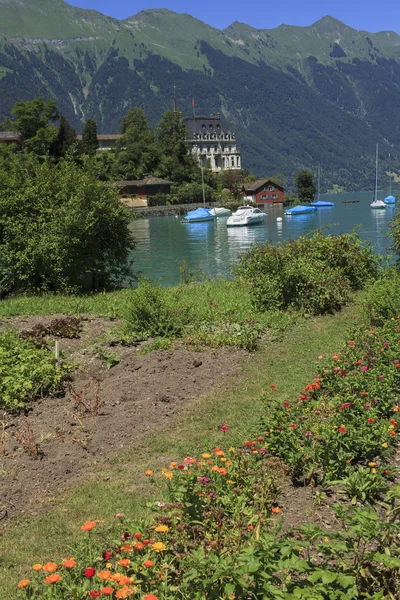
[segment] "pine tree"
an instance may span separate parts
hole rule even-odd
[[[58,133],[57,137],[51,149],[51,154],[57,158],[63,157],[67,154],[68,149],[76,143],[76,130],[72,127],[64,116],[61,116],[60,121]]]
[[[82,136],[83,152],[91,156],[95,155],[99,146],[97,136],[97,127],[96,122],[92,119],[88,119],[85,125]]]
[[[159,164],[160,154],[156,144],[154,134],[148,125],[144,111],[140,108],[136,107],[129,110],[122,123],[121,132],[123,136],[119,141],[117,145],[117,157],[118,169],[121,175],[126,179],[141,179],[148,174],[152,174]]]

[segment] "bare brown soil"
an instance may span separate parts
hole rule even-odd
[[[34,514],[48,505],[57,492],[95,469],[94,463],[108,458],[140,442],[144,437],[162,427],[177,416],[180,410],[200,396],[218,388],[236,371],[246,352],[227,348],[213,352],[209,351],[195,352],[178,345],[168,351],[156,351],[146,355],[139,355],[143,345],[126,347],[110,342],[97,342],[108,351],[118,355],[121,362],[109,370],[96,354],[92,344],[117,324],[106,319],[84,320],[81,337],[75,340],[63,339],[59,342],[62,350],[78,363],[79,367],[72,377],[71,386],[61,396],[43,398],[29,406],[25,415],[0,415],[5,427],[0,427],[0,440],[3,432],[3,443],[0,442],[0,524],[22,513]],[[0,330],[10,325],[20,330],[29,329],[40,322],[46,324],[56,316],[46,317],[40,316],[3,319],[0,323]],[[38,443],[38,458],[33,458],[23,446],[35,448]],[[26,429],[21,442],[21,435],[26,418],[33,435]]]

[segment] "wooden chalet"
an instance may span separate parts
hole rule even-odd
[[[132,180],[115,182],[122,196],[126,195],[133,196],[140,199],[147,200],[148,197],[157,195],[158,194],[170,194],[172,182],[155,177],[150,176],[140,180]]]
[[[262,179],[250,184],[244,184],[242,190],[242,195],[245,201],[251,201],[259,205],[272,204],[282,204],[284,201],[285,188],[270,179]]]

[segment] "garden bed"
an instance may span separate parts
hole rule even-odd
[[[64,391],[52,397],[45,397],[26,406],[25,414],[4,413],[2,420],[4,424],[3,441],[0,448],[1,481],[0,504],[0,519],[2,524],[23,513],[36,514],[49,506],[56,495],[65,490],[81,477],[93,472],[94,467],[131,446],[137,445],[176,418],[182,409],[203,394],[219,387],[236,372],[248,355],[245,351],[229,348],[198,352],[188,350],[179,344],[166,351],[155,351],[144,355],[140,353],[147,344],[132,346],[110,345],[104,342],[94,343],[116,325],[115,321],[91,318],[82,321],[83,326],[78,339],[58,338],[60,347],[79,367],[72,375],[71,381],[64,384]],[[56,315],[51,316],[17,317],[2,320],[1,327],[12,326],[20,330],[30,330],[39,324],[47,325],[55,319]],[[120,361],[109,369],[105,360],[98,355],[98,349],[106,356],[110,355]],[[17,440],[17,432],[22,432],[25,440]],[[24,430],[24,423],[30,427]]]

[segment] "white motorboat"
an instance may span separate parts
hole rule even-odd
[[[248,205],[239,207],[237,211],[227,220],[227,226],[244,226],[256,224],[263,222],[267,215],[258,208],[251,206]]]
[[[217,217],[226,217],[231,215],[232,213],[233,212],[229,209],[222,207],[215,207],[209,210],[210,213]]]

